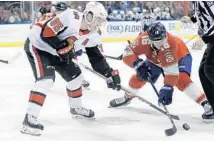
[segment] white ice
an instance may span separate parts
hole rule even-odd
[[[170,113],[172,113],[180,116],[181,121],[175,121],[178,131],[174,136],[166,137],[163,130],[172,127],[168,118],[139,100],[133,100],[131,104],[126,107],[118,109],[107,108],[110,100],[114,98],[122,96],[124,92],[119,92],[107,89],[105,82],[98,77],[83,69],[84,78],[91,82],[91,90],[83,90],[83,103],[86,107],[91,108],[95,111],[96,120],[79,120],[71,118],[71,116],[69,112],[68,101],[65,89],[66,84],[58,74],[56,80],[56,81],[51,91],[48,95],[40,116],[41,123],[45,126],[43,134],[39,137],[21,134],[20,131],[27,106],[29,96],[29,92],[33,85],[34,80],[33,75],[25,54],[22,47],[15,48],[0,48],[0,59],[8,59],[19,51],[20,51],[24,54],[12,64],[9,65],[0,63],[0,141],[84,141],[192,141],[213,140],[214,136],[214,124],[205,124],[200,117],[203,111],[202,107],[198,105],[184,94],[175,89],[172,105],[168,106]],[[113,68],[119,69],[123,85],[127,86],[128,80],[133,71],[122,63],[121,61],[109,60],[108,61]],[[198,75],[198,69],[203,51],[192,51],[193,58],[192,77],[199,87],[201,87]],[[106,43],[104,45],[104,49],[107,55],[118,56],[122,53],[125,43],[113,43],[115,44]],[[157,104],[157,98],[151,86],[148,84],[139,91],[139,95],[145,98],[153,103]],[[186,122],[192,127],[189,131],[182,130],[182,124]],[[79,58],[81,62],[89,65],[87,58],[84,54],[83,56]],[[159,88],[162,86],[162,76],[155,85]]]

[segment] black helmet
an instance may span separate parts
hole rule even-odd
[[[39,10],[39,11],[41,14],[42,15],[46,14],[47,13],[48,13],[47,9],[45,7],[41,7]]]
[[[162,39],[167,37],[166,36],[167,33],[164,25],[159,22],[155,23],[154,23],[149,26],[147,30],[148,36],[151,41],[155,41],[162,40]]]
[[[55,9],[58,11],[63,11],[67,9],[68,7],[66,3],[64,2],[58,2],[52,6],[55,6]]]

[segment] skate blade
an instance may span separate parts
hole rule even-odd
[[[113,107],[109,105],[108,108],[113,108],[118,109],[123,108],[128,106],[126,105],[128,105],[132,102],[128,102],[128,103],[115,107]]]
[[[207,124],[214,123],[214,119],[203,119],[203,122]]]
[[[118,106],[117,107],[113,107],[109,105],[108,108],[121,109],[127,107],[128,104],[124,105]]]
[[[42,130],[38,129],[34,129],[27,126],[23,126],[21,130],[20,131],[21,133],[26,134],[27,134],[35,136],[40,136],[42,132]]]
[[[93,117],[87,117],[80,115],[72,115],[72,118],[77,119],[82,119],[91,120],[95,120],[97,118]]]

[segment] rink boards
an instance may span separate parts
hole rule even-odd
[[[107,42],[123,42],[129,40],[134,40],[135,38],[142,30],[141,22],[129,21],[130,22],[120,21],[118,22],[108,22],[105,27],[102,28],[102,36],[103,34],[102,40],[104,43]],[[30,24],[7,24],[5,25],[0,25],[0,47],[12,47],[23,46],[25,40],[28,34],[29,30]],[[180,37],[185,40],[191,39],[191,38],[197,34],[197,28],[198,28],[196,24],[185,24],[180,22],[180,21],[173,20],[171,21],[161,21],[165,26],[168,32],[169,32]]]

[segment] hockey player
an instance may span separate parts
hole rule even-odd
[[[38,17],[32,25],[31,27],[32,29],[32,27],[35,23],[40,22],[54,18],[57,14],[59,14],[64,11],[68,8],[67,4],[64,2],[57,2],[54,4],[53,5],[52,9],[50,13],[42,13],[44,14],[40,17]],[[90,84],[89,82],[84,79],[83,78],[82,85],[83,87],[87,89],[89,88]],[[79,51],[75,52],[75,56],[81,56],[81,51],[83,50],[77,50]]]
[[[95,112],[82,106],[82,90],[81,86],[82,78],[81,71],[78,65],[77,65],[72,62],[72,58],[75,56],[75,52],[88,43],[92,43],[86,50],[88,57],[93,69],[105,76],[112,79],[112,81],[107,83],[108,88],[120,90],[120,77],[118,71],[111,68],[102,55],[97,47],[92,44],[96,40],[89,41],[96,36],[90,36],[90,34],[96,33],[98,28],[104,23],[106,22],[107,13],[103,5],[98,2],[89,2],[86,7],[83,13],[77,11],[69,8],[60,14],[49,20],[36,23],[32,28],[28,36],[29,39],[25,42],[25,50],[36,80],[34,86],[30,92],[30,96],[27,111],[23,123],[22,133],[34,135],[40,135],[44,127],[38,120],[39,114],[49,90],[53,85],[55,78],[55,71],[58,72],[67,83],[66,87],[69,101],[70,113],[74,116],[81,116],[89,118],[94,117]],[[79,29],[91,31],[86,35],[79,36]]]
[[[160,89],[158,102],[164,105],[168,105],[172,103],[172,98],[175,85],[179,90],[183,92],[193,100],[204,108],[203,118],[206,118],[205,114],[211,110],[211,107],[208,102],[205,95],[195,84],[190,78],[192,62],[192,58],[185,44],[182,40],[177,37],[172,35],[166,31],[165,27],[159,22],[153,24],[149,26],[147,32],[143,32],[136,38],[135,42],[127,47],[123,55],[123,59],[124,63],[136,70],[136,74],[135,74],[130,78],[129,85],[133,90],[137,90],[144,86],[148,79],[148,71],[151,75],[151,80],[155,83],[161,73],[164,73],[164,83],[162,88]],[[110,103],[110,107],[116,107],[124,105],[129,104],[133,98],[132,94],[126,93],[122,98],[113,99]],[[137,56],[144,54],[148,59],[144,61]]]

